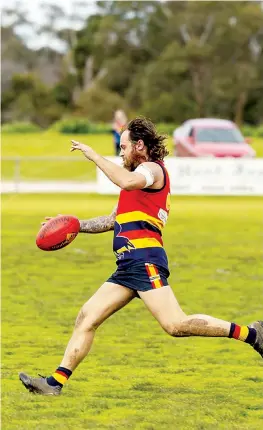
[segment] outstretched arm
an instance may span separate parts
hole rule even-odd
[[[87,220],[81,220],[80,223],[80,232],[84,233],[88,233],[92,234],[106,232],[114,229],[114,224],[116,216],[117,209],[117,205],[111,214],[107,216],[98,216],[98,217]]]
[[[97,153],[90,147],[82,143],[72,140],[72,144],[71,151],[80,150],[87,159],[94,162],[104,173],[112,182],[121,188],[127,190],[142,189],[146,186],[147,182],[145,176],[141,173],[134,171],[135,172],[130,172],[124,168],[116,164],[111,161],[106,159]],[[153,181],[151,184],[158,181],[159,177],[163,177],[162,169],[154,163],[150,163],[151,167],[146,170],[152,170],[148,175],[153,176]]]

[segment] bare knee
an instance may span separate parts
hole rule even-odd
[[[94,331],[97,329],[100,324],[98,319],[94,314],[93,312],[89,312],[89,310],[84,305],[79,312],[75,322],[75,330]]]
[[[182,337],[189,336],[191,331],[192,326],[196,324],[196,320],[191,319],[191,318],[184,314],[179,318],[181,319],[176,319],[165,323],[163,326],[164,330],[171,336],[176,337]]]
[[[181,330],[180,332],[181,325],[180,321],[172,321],[174,322],[170,322],[163,325],[163,330],[164,328],[165,332],[171,336],[176,337],[181,335]]]
[[[167,323],[163,326],[164,330],[170,335],[174,337],[183,337],[193,335],[199,333],[208,323],[207,321],[203,319],[203,315],[199,315],[191,316],[184,315],[180,320],[175,320],[171,322]]]

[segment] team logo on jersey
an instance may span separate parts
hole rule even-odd
[[[118,234],[117,233],[114,239],[114,252],[115,256],[119,259],[123,258],[124,251],[125,252],[129,252],[134,249],[136,248],[130,240],[124,235],[125,233],[121,232],[121,227],[120,225],[116,223],[118,226],[120,230]]]

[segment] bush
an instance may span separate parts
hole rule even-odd
[[[250,125],[246,124],[245,124],[239,128],[241,128],[241,130],[242,134],[246,137],[251,137],[255,136],[255,132],[256,128]]]
[[[14,122],[12,123],[7,123],[2,126],[2,132],[5,133],[32,133],[41,131],[42,129],[36,125],[32,123],[28,122]]]
[[[77,108],[75,113],[82,117],[87,117],[91,121],[95,123],[100,122],[108,122],[112,121],[114,113],[118,109],[123,109],[127,115],[128,109],[125,100],[118,94],[114,92],[108,90],[102,87],[94,86],[81,93],[76,103]]]
[[[16,74],[11,77],[10,89],[7,93],[3,95],[2,108],[3,117],[7,122],[11,117],[13,122],[20,123],[33,123],[44,128],[56,121],[65,113],[65,108],[55,100],[55,97],[51,89],[44,84],[38,77],[32,74]]]
[[[70,118],[65,118],[55,123],[51,128],[51,130],[55,130],[61,133],[66,134],[103,134],[111,132],[111,124],[103,123],[92,122],[85,118],[81,117],[68,117]],[[173,132],[177,125],[173,124],[163,123],[157,123],[156,126],[159,133],[167,134],[168,136],[172,136]]]
[[[158,123],[157,122],[156,127],[159,133],[167,134],[168,136],[172,136],[174,131],[178,126],[177,124],[165,123]]]
[[[112,128],[111,124],[99,123],[90,123],[90,129],[89,133],[96,134],[101,134],[110,133],[112,132]]]
[[[263,139],[263,125],[260,126],[256,128],[256,133],[255,137],[262,137]]]
[[[244,124],[241,128],[242,134],[246,137],[263,137],[263,125],[256,127],[257,126],[253,126],[246,124]]]
[[[111,132],[111,127],[109,124],[99,123],[92,123],[85,118],[75,117],[73,118],[65,118],[55,123],[51,128],[52,129],[64,134],[100,134],[107,133]]]

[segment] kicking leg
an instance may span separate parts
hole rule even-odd
[[[171,288],[167,286],[157,289],[144,292],[138,292],[141,298],[144,302],[146,306],[157,320],[165,331],[169,334],[175,337],[194,336],[217,337],[228,337],[243,341],[252,345],[262,356],[263,352],[263,322],[256,322],[248,326],[242,326],[206,315],[198,314],[187,316],[182,310],[177,301]]]
[[[55,395],[59,395],[63,385],[78,365],[87,355],[91,347],[96,329],[108,318],[114,313],[126,305],[135,297],[135,293],[131,290],[120,285],[105,282],[98,290],[82,307],[77,317],[74,330],[63,357],[61,364],[52,376],[47,378],[32,378],[22,373],[19,375],[20,379],[29,391],[40,394]]]

